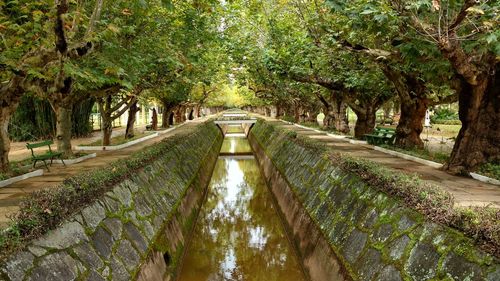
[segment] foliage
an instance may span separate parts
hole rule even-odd
[[[446,108],[439,108],[435,109],[434,113],[431,118],[431,120],[433,123],[437,123],[436,120],[444,121],[447,120],[458,120],[458,113],[457,111],[444,107]]]
[[[9,127],[9,133],[13,141],[29,141],[53,138],[55,135],[56,122],[55,115],[48,101],[32,95],[26,95],[21,100],[20,104],[12,118]],[[92,133],[92,129],[90,122],[90,116],[94,101],[89,99],[75,106],[72,115],[72,131],[73,137],[85,137]]]

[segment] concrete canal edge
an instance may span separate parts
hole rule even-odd
[[[419,213],[403,205],[395,199],[367,185],[354,175],[343,172],[321,154],[287,138],[282,131],[276,130],[272,124],[261,120],[251,128],[247,126],[246,131],[255,154],[270,188],[287,223],[304,265],[312,280],[490,280],[500,280],[500,265],[497,259],[483,252],[474,245],[473,241],[454,229],[428,221]]]
[[[84,209],[38,240],[34,241],[23,250],[15,254],[0,265],[0,280],[175,280],[184,249],[204,198],[222,143],[223,135],[220,129],[212,122],[194,127],[195,132],[161,155],[157,160],[137,172],[134,176],[119,183],[103,197]]]

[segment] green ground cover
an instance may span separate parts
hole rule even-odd
[[[450,155],[447,153],[430,151],[427,149],[420,149],[416,148],[412,149],[405,149],[401,148],[391,145],[384,144],[379,146],[388,149],[406,154],[417,157],[436,162],[444,164],[445,163],[449,160]]]
[[[485,164],[479,167],[478,173],[497,180],[500,180],[500,161],[496,162],[494,162]]]
[[[111,144],[109,145],[114,146],[119,145],[139,139],[153,134],[153,132],[142,132],[144,133],[135,134],[134,138],[126,139],[124,135],[115,137],[114,136],[111,140]],[[84,146],[102,146],[102,140],[98,140],[89,144],[81,145]]]

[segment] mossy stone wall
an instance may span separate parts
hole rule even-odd
[[[314,145],[306,145],[303,139],[294,139],[296,134],[279,129],[271,123],[261,120],[250,130],[250,139],[257,143],[285,180],[296,198],[301,204],[322,234],[350,277],[356,280],[500,280],[500,265],[496,259],[477,248],[470,239],[454,229],[428,221],[419,213],[405,206],[397,200],[369,186],[354,174],[347,173],[338,168],[327,156],[314,149]]]
[[[130,178],[118,184],[101,198],[79,212],[56,229],[30,244],[27,248],[10,257],[0,267],[0,280],[166,280],[174,279],[184,246],[203,200],[204,195],[223,140],[223,135],[212,121],[194,128],[195,132],[160,155],[157,160],[140,170]]]

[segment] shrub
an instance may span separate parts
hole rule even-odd
[[[455,111],[448,108],[436,108],[433,115],[431,118],[431,120],[435,123],[437,122],[434,120],[458,120],[458,112]]]
[[[294,123],[295,122],[295,118],[292,116],[283,116],[279,118],[281,119],[281,120]]]
[[[485,175],[486,176],[499,180],[500,180],[500,161],[496,161],[498,162],[493,162],[484,164],[479,168],[478,172]]]
[[[462,125],[461,121],[457,119],[458,120],[449,120],[439,119],[435,119],[434,121],[433,119],[433,124],[446,125]]]

